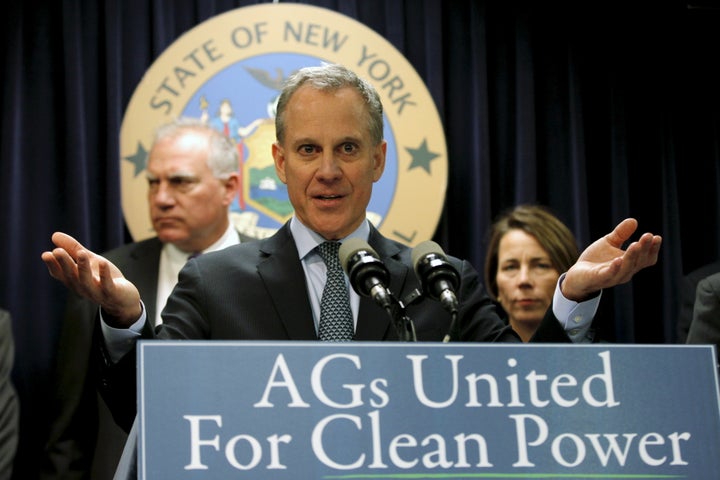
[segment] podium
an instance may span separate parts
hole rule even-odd
[[[715,350],[712,346],[684,345],[594,345],[426,343],[182,341],[141,341],[138,348],[138,479],[321,479],[466,478],[648,478],[707,478],[709,472],[720,472],[720,405]]]

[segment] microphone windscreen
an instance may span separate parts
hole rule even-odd
[[[412,263],[417,274],[418,265],[422,259],[426,257],[429,254],[434,254],[438,256],[443,259],[446,258],[443,250],[436,242],[432,241],[424,241],[419,244],[412,250],[411,255]]]
[[[342,266],[345,272],[348,273],[349,266],[348,264],[353,256],[362,251],[366,251],[375,258],[379,258],[377,253],[366,241],[359,238],[350,238],[342,242],[338,254]]]

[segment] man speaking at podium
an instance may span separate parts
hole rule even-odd
[[[269,238],[232,247],[188,261],[163,312],[163,324],[153,332],[147,326],[146,312],[137,290],[111,262],[89,251],[67,234],[55,233],[52,238],[57,248],[41,254],[51,275],[69,288],[99,304],[103,339],[97,341],[105,359],[104,380],[100,386],[119,424],[128,430],[135,416],[135,340],[139,338],[249,340],[314,340],[321,339],[369,341],[399,340],[398,331],[382,305],[389,295],[404,299],[433,280],[421,279],[410,248],[385,237],[365,217],[373,185],[383,174],[386,152],[381,101],[373,86],[339,64],[304,68],[289,78],[277,104],[276,142],[271,149],[278,177],[286,184],[295,216]],[[662,238],[647,232],[622,251],[622,246],[638,228],[635,219],[624,219],[614,230],[589,246],[571,268],[559,280],[553,304],[532,341],[570,342],[565,330],[588,328],[598,304],[600,290],[629,281],[636,272],[656,263]],[[500,319],[474,268],[467,262],[432,251],[457,277],[457,282],[447,282],[457,302],[458,340],[480,342],[521,342],[517,334]],[[406,313],[412,322],[417,341],[442,341],[450,330],[451,319],[446,304],[431,297],[419,302],[408,302]],[[382,273],[369,276],[372,288],[352,282],[348,290],[348,275],[336,273],[337,260],[324,259],[326,249],[356,238],[366,247],[356,260],[361,268],[365,259]],[[326,311],[340,315],[327,319],[332,325],[326,328]],[[336,292],[324,294],[327,273],[328,288]]]

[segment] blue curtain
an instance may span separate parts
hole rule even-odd
[[[468,258],[481,271],[488,226],[501,209],[522,201],[549,204],[575,232],[582,246],[606,233],[624,216],[638,217],[641,230],[664,235],[660,264],[637,275],[632,282],[605,293],[603,308],[609,312],[601,326],[603,337],[619,342],[666,343],[675,342],[676,290],[681,275],[718,258],[720,231],[720,77],[716,71],[720,33],[720,11],[680,1],[543,2],[460,0],[316,0],[303,3],[329,8],[356,19],[383,35],[404,54],[428,86],[445,125],[450,167],[446,205],[434,239],[453,255]],[[124,109],[148,66],[181,34],[210,17],[234,8],[265,2],[217,0],[9,0],[0,19],[3,85],[0,113],[0,209],[1,251],[0,304],[12,312],[17,353],[13,377],[22,400],[21,439],[14,478],[34,479],[46,431],[47,394],[65,289],[49,276],[40,258],[55,230],[66,231],[97,252],[131,241],[121,212],[118,137]]]

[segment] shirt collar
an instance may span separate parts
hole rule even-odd
[[[319,245],[326,240],[321,236],[304,225],[297,217],[293,216],[290,222],[290,229],[296,245],[299,254],[299,258],[303,259]],[[349,238],[359,238],[367,241],[370,233],[370,228],[368,220],[366,218],[354,232],[340,240],[341,242]]]
[[[213,252],[240,243],[239,235],[231,222],[223,235],[215,242],[200,253]],[[184,262],[193,252],[186,252],[181,250],[171,243],[166,243],[165,247],[168,253],[169,257],[172,261],[180,261]]]

